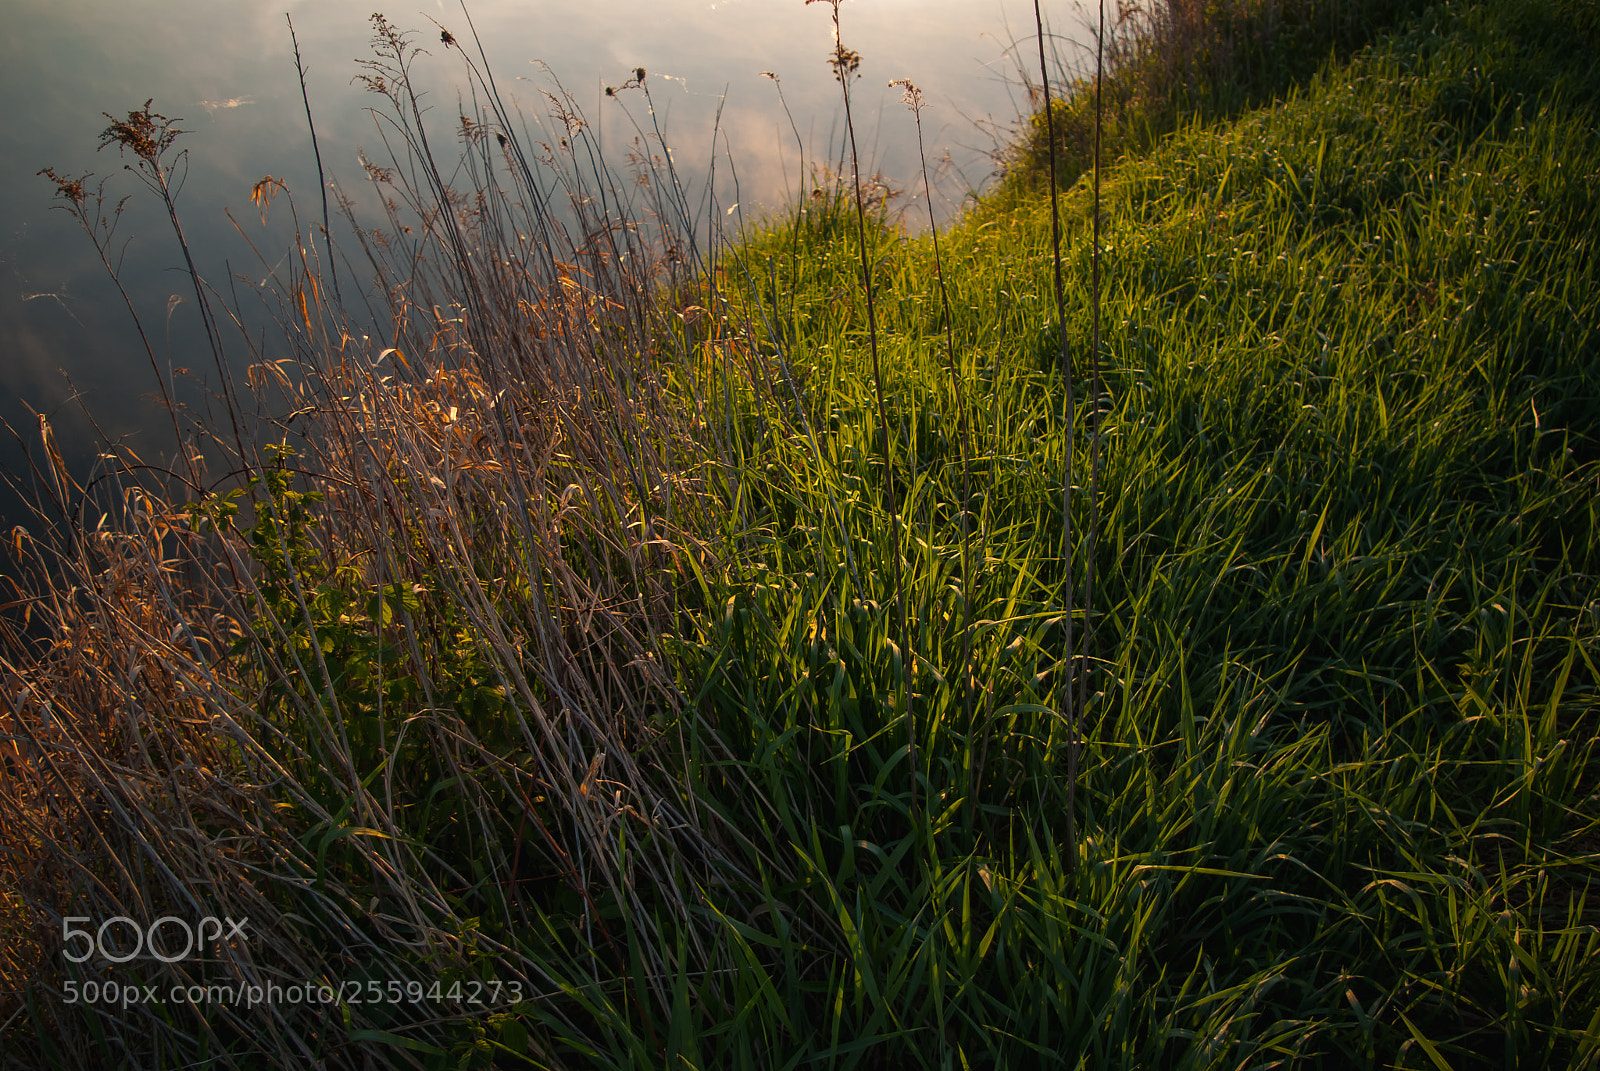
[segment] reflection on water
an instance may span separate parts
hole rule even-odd
[[[381,128],[365,110],[374,101],[352,82],[369,43],[371,0],[13,0],[0,46],[0,86],[8,103],[0,142],[0,415],[24,437],[0,441],[0,463],[26,470],[28,444],[37,458],[37,425],[28,407],[48,413],[74,470],[88,470],[95,430],[126,441],[152,462],[169,449],[149,361],[90,243],[63,212],[50,212],[53,188],[34,171],[48,165],[69,176],[91,171],[109,179],[107,209],[131,193],[114,231],[124,284],[163,366],[193,366],[195,405],[209,363],[180,253],[155,199],[122,170],[114,149],[94,152],[108,111],[121,116],[153,97],[155,111],[183,119],[180,209],[201,270],[224,295],[233,271],[259,279],[287,250],[287,230],[262,230],[248,191],[265,174],[285,180],[304,220],[320,213],[316,174],[284,11],[292,17],[306,67],[307,88],[329,179],[359,186],[358,149],[383,160]],[[715,157],[719,203],[757,212],[783,204],[801,179],[796,134],[811,159],[826,159],[838,148],[838,93],[825,61],[831,44],[827,7],[796,0],[473,0],[472,23],[498,79],[532,125],[546,114],[543,92],[557,81],[576,99],[619,167],[636,126],[651,122],[641,95],[603,96],[642,65],[678,168],[698,188]],[[930,160],[941,164],[937,209],[946,217],[991,173],[992,129],[1003,130],[1017,113],[1021,94],[1007,48],[1031,26],[1031,5],[997,0],[846,0],[841,12],[847,43],[865,56],[855,94],[863,152],[898,186],[909,187],[916,173],[914,133],[889,79],[910,77],[926,92]],[[440,129],[454,129],[461,58],[439,46],[437,20],[472,50],[473,30],[457,4],[423,0],[423,9],[385,12],[428,50],[415,68]],[[0,494],[0,518],[23,520],[15,499]],[[779,75],[791,123],[765,70]]]

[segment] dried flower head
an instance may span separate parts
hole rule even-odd
[[[568,101],[552,93],[546,91],[544,95],[550,106],[550,113],[552,117],[561,121],[565,127],[569,137],[574,137],[587,126],[586,121],[568,106]],[[561,139],[564,147],[566,143],[565,139]]]
[[[833,69],[835,78],[842,83],[846,81],[847,76],[856,74],[861,62],[861,55],[857,52],[842,45],[838,44],[828,62]]]
[[[252,189],[250,196],[251,201],[259,207],[262,225],[266,224],[269,206],[274,195],[279,192],[287,192],[287,187],[284,181],[269,174],[256,183]]]
[[[888,82],[889,88],[903,87],[903,92],[902,102],[911,108],[914,112],[919,114],[923,106],[923,94],[909,79],[897,79]]]
[[[371,43],[374,50],[398,56],[404,54],[409,50],[412,33],[397,29],[381,12],[375,12],[368,18],[373,28]]]
[[[118,120],[108,112],[102,114],[112,122],[101,134],[101,149],[113,143],[154,165],[182,131],[174,125],[177,121],[152,111],[153,98],[147,100],[142,108],[128,113],[126,120]]]
[[[813,3],[827,3],[831,6],[832,28],[834,50],[828,61],[830,66],[834,69],[835,78],[843,84],[847,84],[847,77],[858,70],[861,60],[860,54],[845,47],[842,43],[839,19],[839,0],[804,0],[807,6]]]
[[[623,90],[642,88],[647,74],[646,69],[642,67],[633,68],[632,76],[617,87],[606,86],[605,93],[607,97],[614,97]]]
[[[69,179],[59,175],[53,168],[47,167],[39,170],[36,174],[45,176],[56,184],[58,195],[71,202],[76,206],[81,206],[86,198],[86,194],[83,182],[88,176],[88,172],[76,179]]]
[[[381,167],[371,162],[363,153],[358,156],[364,169],[371,180],[377,183],[392,183],[394,179],[394,169]]]

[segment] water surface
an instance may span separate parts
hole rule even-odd
[[[202,272],[220,288],[233,271],[259,277],[264,270],[224,210],[269,259],[287,250],[287,233],[262,230],[248,190],[266,174],[285,180],[304,218],[320,214],[316,172],[285,13],[293,19],[327,177],[351,187],[360,186],[359,150],[381,160],[382,145],[368,108],[376,100],[352,82],[369,50],[371,0],[12,0],[0,46],[0,84],[9,114],[0,129],[0,414],[21,437],[0,431],[0,462],[17,471],[40,456],[35,410],[48,414],[69,464],[83,474],[93,462],[95,431],[127,442],[153,462],[170,450],[170,423],[152,399],[155,378],[123,304],[87,240],[64,212],[51,210],[53,187],[34,173],[46,164],[71,177],[87,171],[108,179],[109,205],[130,194],[116,232],[123,279],[164,366],[189,366],[203,379],[208,364],[179,250],[155,199],[123,170],[115,149],[95,151],[108,112],[121,116],[154,97],[154,110],[181,120],[186,157],[179,207]],[[576,99],[599,137],[619,156],[648,115],[642,95],[604,96],[643,66],[676,163],[691,185],[704,184],[708,161],[717,158],[718,201],[757,213],[784,205],[802,179],[796,135],[767,71],[776,74],[807,155],[823,161],[839,147],[838,90],[826,62],[832,46],[828,5],[786,0],[475,0],[470,17],[501,87],[532,121],[546,114],[543,93],[557,82]],[[947,219],[992,176],[992,151],[1024,102],[1013,59],[1017,41],[1031,54],[1031,4],[985,0],[848,0],[841,7],[845,42],[864,56],[854,96],[863,151],[896,186],[916,186],[915,130],[890,79],[912,78],[926,93],[925,132],[938,177],[935,207]],[[471,49],[473,31],[458,4],[437,1],[384,11],[397,26],[418,30],[417,78],[442,129],[454,128],[461,57],[440,46],[436,20]],[[26,521],[15,499],[0,491],[0,520]],[[1063,9],[1053,17],[1076,26],[1076,10]]]

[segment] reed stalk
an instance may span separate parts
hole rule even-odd
[[[880,452],[884,465],[882,493],[884,510],[889,516],[892,538],[891,565],[891,589],[898,607],[899,624],[897,654],[900,667],[902,712],[907,740],[906,747],[911,776],[910,799],[914,813],[918,794],[917,750],[913,718],[911,681],[916,654],[911,650],[908,600],[903,575],[902,545],[904,538],[900,495],[898,491],[883,382],[871,251],[867,239],[866,211],[852,107],[851,86],[862,57],[844,45],[840,30],[840,0],[806,0],[806,4],[828,2],[833,25],[834,50],[829,61],[840,85],[845,115],[857,231],[861,286],[866,308],[875,400],[879,424]]]
[[[1079,750],[1079,716],[1073,694],[1078,672],[1074,646],[1074,563],[1071,510],[1076,428],[1075,397],[1065,318],[1065,298],[1062,269],[1061,230],[1058,182],[1055,150],[1054,113],[1045,48],[1046,34],[1039,0],[1033,0],[1044,113],[1046,118],[1048,145],[1049,207],[1051,227],[1052,292],[1059,349],[1058,369],[1062,388],[1065,444],[1061,498],[1061,557],[1063,564],[1064,680],[1058,692],[1064,701],[1064,713],[1068,735],[1068,806],[1066,812],[1067,843],[1072,847],[1067,866],[1069,874],[1075,869],[1078,841],[1075,801]]]

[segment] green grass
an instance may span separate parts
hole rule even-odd
[[[633,246],[577,270],[557,245],[509,270],[537,229],[515,197],[457,215],[418,209],[419,238],[368,247],[397,333],[376,372],[347,356],[356,333],[303,260],[280,289],[300,366],[281,386],[317,433],[252,461],[250,488],[181,510],[130,497],[128,532],[74,533],[51,567],[84,579],[38,599],[63,624],[52,647],[6,633],[6,671],[25,683],[4,724],[74,792],[0,786],[18,901],[91,916],[237,905],[269,940],[204,968],[323,979],[522,980],[528,1000],[485,1008],[167,1009],[137,1017],[52,1005],[59,967],[47,961],[8,1032],[38,1061],[357,1066],[370,1053],[431,1067],[958,1068],[1600,1068],[1600,517],[1600,220],[1594,3],[1444,4],[1268,107],[1181,131],[1103,174],[1103,447],[1092,634],[1083,629],[1089,506],[1090,183],[1063,196],[1067,323],[1054,325],[1049,200],[1019,181],[940,236],[949,335],[929,237],[909,238],[881,211],[867,219],[883,391],[875,385],[852,190],[836,187],[650,290]],[[463,141],[473,183],[535,181],[481,113]],[[1087,680],[1075,842],[1068,836],[1066,687]],[[380,66],[416,161],[427,146],[404,116],[407,45],[379,22]],[[1076,364],[1078,413],[1064,413],[1060,331]],[[1061,492],[1073,480],[1072,547],[1062,546]]]
[[[1066,445],[1051,331],[1048,203],[1036,195],[1002,219],[984,211],[943,239],[956,351],[971,406],[983,567],[961,576],[959,439],[929,242],[882,228],[871,239],[897,487],[907,489],[905,585],[915,652],[915,770],[904,744],[889,536],[853,239],[841,206],[823,205],[735,249],[750,329],[729,347],[776,364],[773,415],[793,380],[805,418],[769,421],[743,439],[725,554],[738,565],[710,578],[686,687],[695,688],[767,801],[749,835],[770,858],[769,910],[752,923],[727,910],[729,943],[746,965],[729,1003],[763,1026],[761,1051],[842,1066],[1439,1066],[1593,1066],[1600,1058],[1600,840],[1597,836],[1596,465],[1600,321],[1594,262],[1597,84],[1584,57],[1594,10],[1523,4],[1517,11],[1446,7],[1274,107],[1176,137],[1107,176],[1106,408],[1092,701],[1086,713],[1081,845],[1065,844],[1060,490]],[[1069,348],[1087,368],[1087,181],[1069,195]],[[972,601],[976,723],[963,715],[962,600]],[[702,1033],[696,1065],[737,1063],[738,1045]]]

